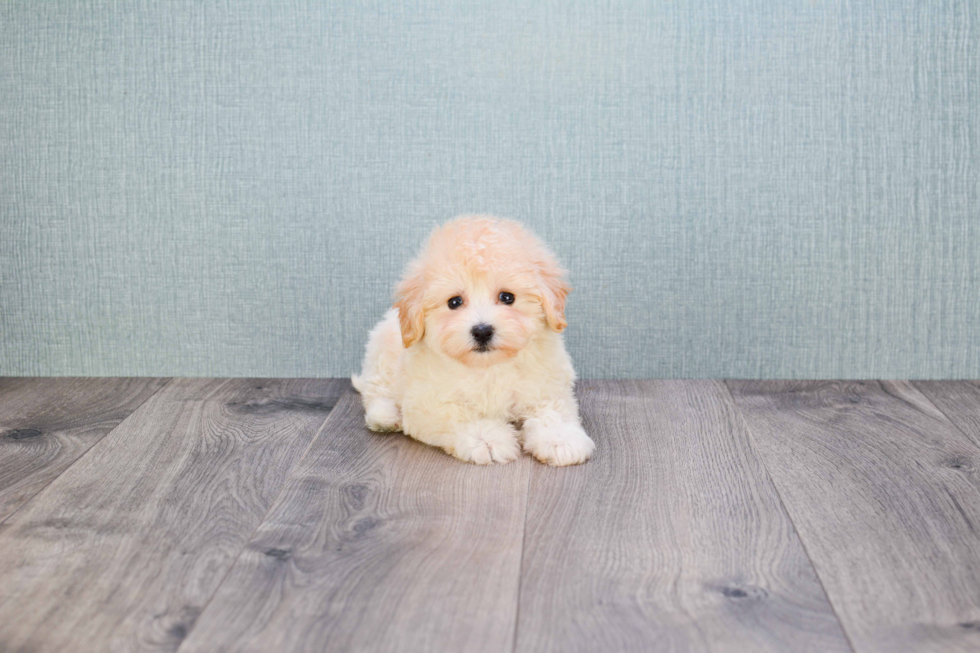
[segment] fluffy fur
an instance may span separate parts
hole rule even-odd
[[[535,236],[517,222],[485,216],[462,216],[433,231],[420,256],[410,264],[396,290],[394,306],[370,334],[361,374],[351,380],[362,395],[368,428],[379,432],[402,431],[416,439],[442,449],[460,459],[478,464],[507,463],[518,458],[523,450],[550,465],[571,465],[587,461],[595,447],[581,426],[573,386],[575,374],[563,340],[565,299],[570,289],[553,254]],[[474,338],[474,325],[493,326],[493,338],[483,346]],[[453,310],[448,300],[460,297],[463,303]],[[514,295],[512,305],[500,298],[503,292]]]

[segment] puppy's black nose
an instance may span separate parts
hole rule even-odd
[[[475,341],[480,345],[485,345],[493,338],[494,329],[492,325],[482,323],[473,327],[471,330],[472,335]]]

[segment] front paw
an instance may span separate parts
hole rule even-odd
[[[521,453],[517,433],[511,425],[501,421],[487,420],[479,420],[462,425],[456,433],[455,444],[451,453],[458,458],[473,463],[483,465],[494,463],[509,463],[520,457]]]
[[[532,418],[525,421],[524,428],[524,450],[530,453],[541,462],[555,466],[564,466],[584,463],[590,458],[596,446],[579,424],[572,422],[557,422]]]

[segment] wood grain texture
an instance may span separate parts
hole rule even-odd
[[[729,383],[760,453],[807,548],[830,599],[858,653],[980,651],[980,477],[980,449],[908,382],[746,382]]]
[[[33,497],[156,392],[166,384],[169,379],[151,378],[0,378],[0,523]]]
[[[341,401],[216,596],[179,653],[337,651],[508,651],[513,644],[529,458],[503,466],[482,467],[463,463],[404,436],[372,434],[364,426],[360,398],[352,393]]]
[[[585,429],[596,438],[598,448],[594,459],[580,468],[558,469],[535,465],[531,475],[516,651],[851,651],[796,534],[763,467],[750,446],[744,426],[724,385],[709,381],[604,381],[579,384]]]
[[[227,380],[181,379],[168,384],[0,528],[0,651],[173,651],[180,644],[281,489],[287,473],[300,458],[347,383],[334,380]]]
[[[921,392],[949,418],[951,422],[980,447],[980,381],[916,381],[912,384]]]

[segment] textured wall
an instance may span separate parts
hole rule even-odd
[[[638,2],[336,3],[271,0],[253,3],[151,2],[0,2],[0,329],[0,374],[271,375],[345,375],[358,365],[367,330],[382,313],[398,272],[432,225],[458,212],[490,212],[524,219],[551,243],[573,274],[567,340],[582,376],[741,377],[980,377],[980,4],[976,0],[916,1],[743,0]]]

